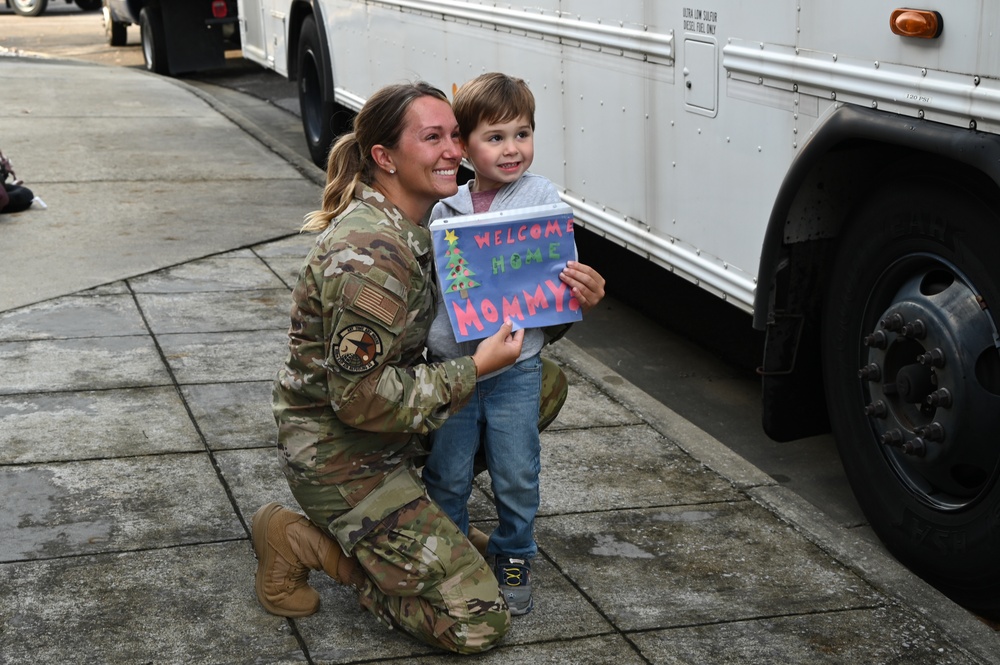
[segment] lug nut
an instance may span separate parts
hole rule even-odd
[[[939,348],[932,348],[929,352],[922,354],[917,357],[917,361],[922,365],[940,368],[945,365],[945,359],[944,352]]]
[[[858,372],[858,377],[864,380],[873,381],[878,381],[881,377],[881,371],[879,366],[875,363],[873,363],[861,368]]]
[[[908,338],[923,339],[926,335],[926,327],[923,321],[919,319],[913,321],[902,326],[899,332],[901,336]]]
[[[948,408],[952,405],[952,398],[949,391],[945,388],[936,390],[927,395],[926,402],[929,406]]]
[[[898,331],[904,326],[904,318],[898,313],[894,313],[879,322],[883,329],[891,331]]]
[[[904,438],[902,432],[898,429],[893,429],[884,433],[881,437],[881,443],[890,446],[900,446],[903,442]]]
[[[925,427],[919,428],[917,431],[918,435],[929,441],[943,441],[945,438],[945,431],[944,426],[940,423],[935,421]]]
[[[926,453],[926,443],[921,437],[915,437],[915,438],[903,444],[901,448],[903,453],[907,455],[911,455],[919,457],[924,457]]]
[[[881,400],[877,401],[864,407],[864,413],[868,416],[873,416],[881,418],[885,417],[887,413],[887,408],[885,402]]]
[[[864,338],[863,342],[865,346],[880,349],[885,349],[888,344],[888,335],[882,330],[877,330]]]

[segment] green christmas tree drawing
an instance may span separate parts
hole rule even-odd
[[[476,274],[471,269],[467,261],[462,255],[462,251],[457,245],[458,235],[450,230],[446,232],[445,238],[450,246],[446,252],[448,259],[447,267],[449,271],[447,277],[450,283],[445,292],[453,293],[458,292],[462,298],[468,298],[468,289],[477,287],[481,284],[472,278]]]

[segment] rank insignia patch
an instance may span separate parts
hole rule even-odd
[[[369,326],[361,324],[357,324],[344,327],[338,334],[339,341],[337,346],[333,351],[334,359],[338,366],[348,372],[357,373],[368,371],[376,366],[376,359],[382,352],[382,345],[381,340],[377,332]]]

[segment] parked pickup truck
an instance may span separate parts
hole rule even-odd
[[[103,0],[103,21],[108,44],[112,46],[124,46],[127,40],[127,26],[133,24],[140,25],[142,50],[146,67],[149,71],[171,76],[180,74],[219,68],[225,65],[225,52],[227,48],[239,48],[238,12],[236,0]]]

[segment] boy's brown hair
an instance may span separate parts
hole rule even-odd
[[[523,116],[527,118],[532,129],[536,128],[534,116],[535,104],[534,97],[524,80],[495,72],[491,72],[479,76],[462,85],[455,94],[453,108],[463,141],[468,141],[470,134],[480,122],[493,123],[509,122]]]

